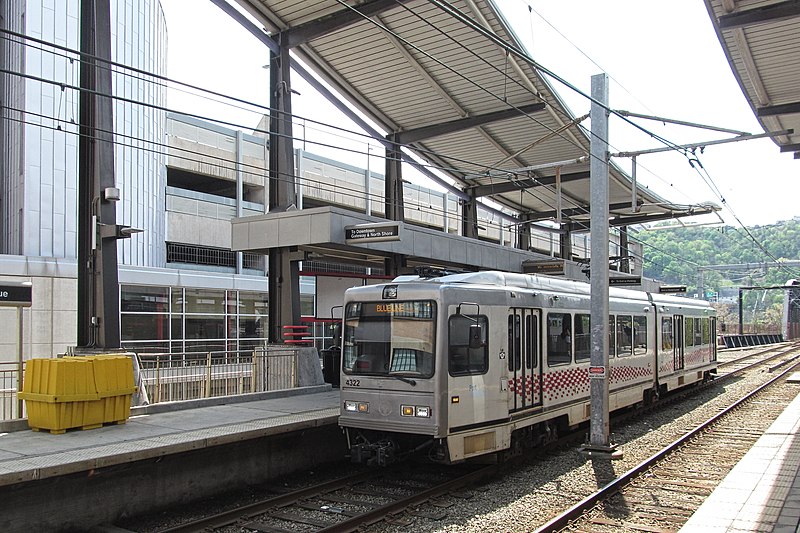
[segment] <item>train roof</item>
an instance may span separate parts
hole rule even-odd
[[[458,284],[517,288],[590,296],[591,288],[590,283],[533,274],[512,273],[499,271],[481,271],[477,272],[455,273],[429,277],[416,275],[398,276],[391,283],[415,282],[443,284]],[[652,301],[659,304],[686,307],[710,307],[707,301],[615,287],[609,287],[609,297],[630,300]]]

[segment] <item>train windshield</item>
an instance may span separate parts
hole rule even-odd
[[[343,345],[343,370],[349,374],[382,375],[411,375],[421,377],[429,377],[433,375],[434,369],[436,305],[431,301],[394,301],[392,302],[373,302],[349,303],[345,310]]]

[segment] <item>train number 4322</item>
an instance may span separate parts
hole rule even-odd
[[[348,386],[359,387],[360,385],[360,380],[356,379],[348,379],[345,381],[345,385]]]

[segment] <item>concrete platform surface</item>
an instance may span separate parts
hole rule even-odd
[[[339,411],[339,391],[331,389],[329,384],[233,398],[218,398],[195,402],[179,402],[134,408],[127,423],[86,430],[71,430],[61,435],[25,430],[0,433],[0,486],[6,486],[178,453],[337,423]]]

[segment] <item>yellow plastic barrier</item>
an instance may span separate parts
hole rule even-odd
[[[34,431],[45,430],[58,434],[72,428],[90,429],[99,427],[106,423],[125,423],[130,415],[131,396],[135,391],[132,361],[130,357],[122,355],[99,355],[79,357],[67,357],[59,359],[32,359],[27,362],[20,398],[26,401],[29,425]]]

